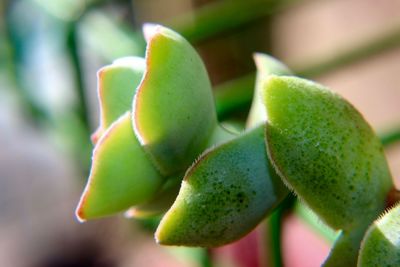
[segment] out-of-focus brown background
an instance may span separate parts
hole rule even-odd
[[[204,0],[136,0],[132,1],[72,0],[1,0],[0,5],[0,266],[28,267],[83,266],[199,266],[192,255],[198,253],[194,250],[167,249],[157,246],[145,224],[118,217],[80,224],[74,217],[74,211],[88,172],[91,148],[89,134],[97,127],[98,115],[96,88],[96,70],[120,56],[144,55],[144,41],[141,37],[140,26],[143,22],[161,23],[179,31],[192,42],[204,60],[216,90],[223,88],[229,81],[251,77],[244,83],[247,99],[252,89],[251,82],[255,67],[252,60],[252,52],[265,52],[279,58],[300,75],[312,78],[340,93],[357,107],[380,135],[400,128],[400,0],[394,0],[283,0],[216,1]],[[293,229],[304,228],[304,222],[293,216],[288,227],[284,227],[283,239],[285,266],[318,266],[328,252],[326,241],[312,235],[311,230],[296,236]],[[400,178],[400,144],[387,146],[386,150],[393,177],[398,185]],[[216,255],[218,266],[236,266],[228,249],[221,249]],[[248,108],[248,100],[241,101],[242,113]],[[321,251],[316,258],[306,256],[314,251]],[[303,257],[293,256],[297,248]]]

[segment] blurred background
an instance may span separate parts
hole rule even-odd
[[[216,250],[165,248],[156,245],[152,237],[152,221],[140,222],[117,217],[79,224],[74,216],[74,211],[88,174],[91,152],[90,134],[97,126],[99,119],[96,89],[96,70],[119,57],[133,55],[144,56],[145,44],[140,28],[143,22],[161,23],[181,33],[194,45],[204,60],[214,88],[219,120],[239,121],[246,117],[252,96],[255,68],[252,57],[253,52],[265,52],[283,61],[299,75],[317,80],[341,94],[357,107],[381,137],[384,144],[394,179],[399,186],[400,176],[400,143],[396,142],[400,136],[400,0],[390,0],[170,0],[0,0],[0,266],[28,267],[103,266],[212,266],[208,256],[212,258],[215,266],[279,266],[263,237],[268,233],[264,224],[242,241]],[[332,235],[317,229],[316,220],[300,207],[286,213],[281,227],[283,266],[319,266],[329,251]]]

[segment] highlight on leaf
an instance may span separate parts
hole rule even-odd
[[[159,25],[155,26],[146,25],[144,29],[146,38],[148,42],[146,53],[146,72],[135,96],[133,104],[133,124],[135,132],[143,146],[164,175],[171,175],[188,167],[191,163],[206,147],[208,138],[217,126],[215,107],[209,79],[202,60],[192,46],[182,37],[173,31]]]

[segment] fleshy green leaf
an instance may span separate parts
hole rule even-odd
[[[97,141],[108,127],[123,114],[131,109],[134,93],[142,78],[145,68],[145,61],[143,58],[135,57],[127,57],[116,60],[110,65],[104,67],[98,71],[98,93],[100,108],[100,126],[91,139],[96,143]]]
[[[78,218],[83,221],[89,219],[101,217],[125,210],[134,205],[147,201],[153,197],[154,193],[158,191],[162,183],[163,179],[154,167],[143,150],[134,134],[131,124],[131,117],[129,111],[111,125],[101,138],[94,149],[90,176],[84,192],[82,196],[76,212]]]
[[[264,140],[264,130],[262,126],[203,154],[197,162],[187,171],[178,196],[174,204],[161,221],[156,233],[156,239],[160,244],[211,247],[222,245],[238,239],[250,231],[286,196],[288,191],[272,168],[268,166],[268,162]]]
[[[211,87],[205,68],[199,56],[191,45],[177,33],[161,26],[147,26],[143,29],[148,42],[146,54],[146,73],[140,85],[133,104],[133,123],[135,132],[141,143],[164,175],[169,175],[187,168],[191,163],[206,147],[207,141],[217,125],[216,115]]]
[[[392,187],[391,177],[381,144],[372,129],[356,109],[341,97],[322,86],[306,80],[294,77],[272,76],[265,84],[265,102],[268,115],[268,123],[266,131],[268,152],[272,162],[283,179],[327,224],[336,229],[349,230],[367,225],[373,221],[384,208],[386,195]]]
[[[394,267],[400,266],[400,205],[398,204],[378,220],[373,223],[367,232],[363,240],[359,255],[358,266],[363,267],[377,266]]]
[[[257,125],[266,121],[267,115],[265,111],[265,107],[262,99],[264,88],[264,84],[269,75],[290,75],[293,73],[285,65],[276,59],[266,54],[259,53],[255,53],[253,57],[257,68],[256,85],[253,98],[251,107],[247,121],[247,128],[251,128]]]

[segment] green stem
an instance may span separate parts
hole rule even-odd
[[[67,52],[72,64],[71,70],[74,72],[75,80],[75,90],[77,97],[77,103],[72,112],[73,116],[77,118],[75,122],[69,121],[70,125],[75,128],[71,134],[70,139],[73,140],[74,145],[72,150],[75,155],[79,165],[86,177],[91,155],[90,128],[89,110],[87,104],[82,68],[82,64],[78,49],[77,30],[77,24],[79,20],[67,24],[66,40]]]
[[[269,260],[270,266],[277,267],[283,267],[282,246],[281,242],[282,228],[282,221],[285,214],[288,210],[292,209],[296,199],[294,195],[289,194],[286,198],[281,204],[270,216],[267,221],[267,244],[266,248],[267,250],[267,255],[269,255],[271,259]]]
[[[294,68],[294,73],[295,73],[301,76],[310,77],[318,76],[337,69],[346,65],[349,65],[366,58],[396,47],[400,44],[400,28],[395,29],[374,39],[369,43],[361,44],[353,47],[330,58],[326,59],[314,64],[303,67]],[[253,90],[255,82],[255,73],[250,73],[250,74],[217,86],[215,89],[215,96],[217,109],[219,118],[225,118],[239,109],[248,108],[250,105],[253,95]]]
[[[272,267],[282,267],[283,265],[281,241],[281,235],[282,229],[281,225],[282,221],[282,213],[283,213],[281,208],[279,208],[269,217],[268,222],[268,232],[269,236],[267,237],[269,240],[269,245],[267,253],[270,255],[271,260],[269,261]]]
[[[76,30],[76,22],[73,22],[68,25],[67,36],[67,47],[73,68],[75,77],[75,85],[76,91],[78,98],[78,103],[76,108],[76,112],[83,123],[86,131],[90,131],[87,102],[86,99],[82,71],[82,67],[78,51],[78,47],[76,35],[77,35]]]
[[[200,265],[203,267],[213,267],[212,257],[211,253],[209,249],[204,249],[204,252],[202,256],[199,260]]]

